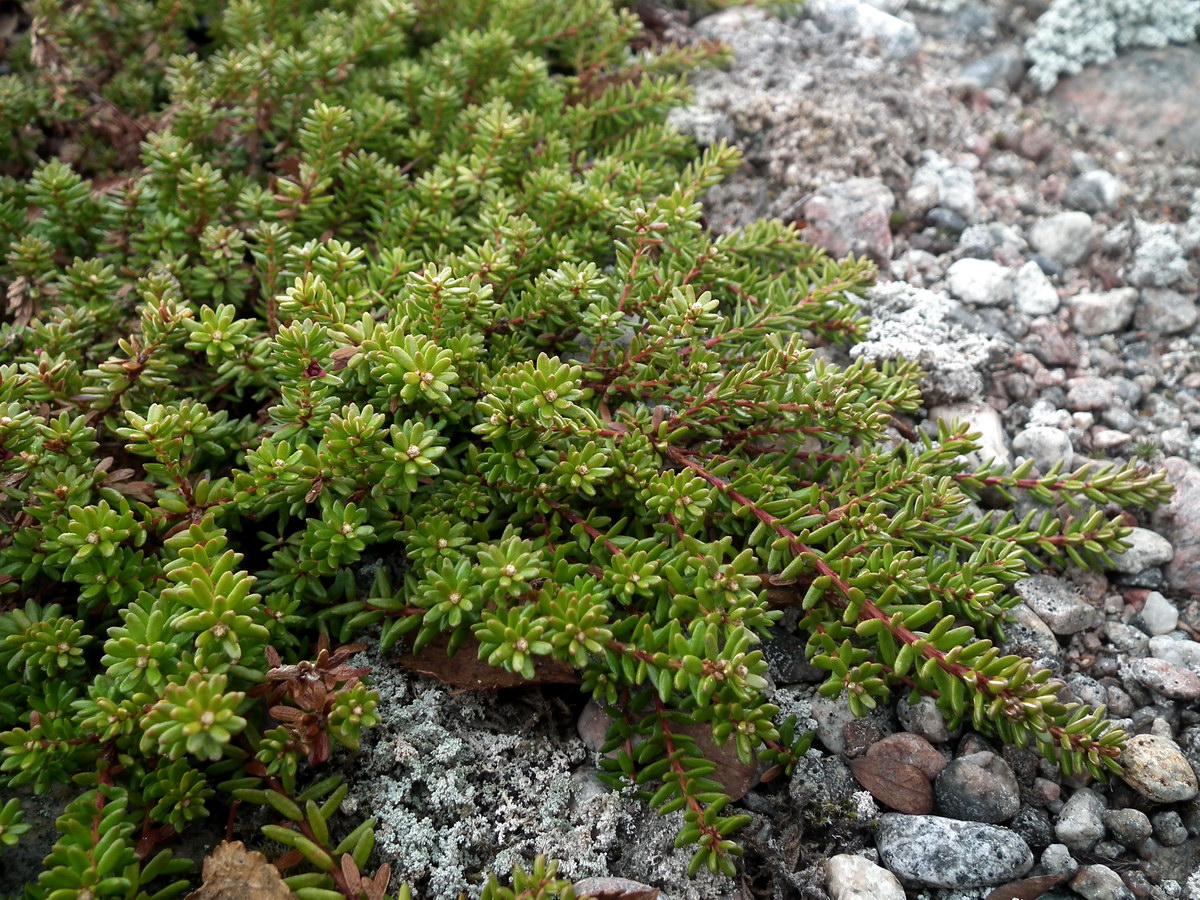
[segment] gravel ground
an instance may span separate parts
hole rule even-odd
[[[1031,753],[1000,747],[969,731],[950,731],[932,703],[884,709],[867,720],[852,721],[844,704],[819,698],[798,641],[784,636],[769,646],[776,703],[818,733],[814,748],[792,777],[753,788],[740,802],[755,818],[741,836],[747,846],[744,878],[690,882],[668,840],[673,828],[595,784],[593,760],[605,723],[587,709],[572,728],[577,708],[534,692],[483,704],[383,667],[397,705],[376,738],[352,798],[381,817],[380,844],[439,896],[452,896],[473,864],[507,866],[514,854],[553,853],[569,877],[623,876],[660,889],[672,900],[803,897],[812,900],[983,900],[999,885],[1041,876],[1010,897],[1200,899],[1200,642],[1200,346],[1196,302],[1200,254],[1200,172],[1194,134],[1200,115],[1200,46],[1128,51],[1108,66],[1067,78],[1047,97],[1029,84],[1024,44],[1042,7],[1032,0],[922,3],[945,11],[903,10],[905,0],[812,0],[806,17],[781,20],[756,9],[731,9],[689,25],[685,14],[642,10],[667,39],[717,38],[731,44],[737,57],[730,70],[699,75],[694,105],[674,113],[676,124],[703,144],[725,138],[744,149],[746,167],[709,197],[707,215],[717,232],[769,215],[804,224],[808,238],[833,252],[869,255],[882,274],[866,305],[875,323],[856,355],[917,358],[927,368],[925,428],[939,417],[971,420],[990,455],[1013,465],[1030,456],[1040,469],[1138,458],[1166,469],[1177,493],[1169,506],[1136,522],[1131,547],[1108,573],[1057,570],[1023,580],[1006,650],[1034,657],[1062,677],[1067,698],[1106,707],[1130,735],[1123,778],[1103,783],[1067,776]],[[880,754],[915,765],[932,782],[935,815],[901,815],[878,804],[850,772],[855,758]],[[441,748],[441,769],[422,772],[432,748]]]

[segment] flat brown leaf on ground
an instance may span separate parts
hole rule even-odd
[[[747,792],[759,782],[757,763],[748,765],[742,762],[737,754],[735,741],[731,739],[721,746],[717,746],[712,737],[710,724],[671,722],[669,726],[673,735],[685,735],[695,741],[695,751],[701,756],[715,764],[716,768],[708,777],[718,782],[724,791],[735,802],[745,796]],[[593,750],[599,750],[613,720],[600,704],[593,700],[588,702],[579,718],[577,728],[586,745]],[[618,750],[614,750],[606,754],[609,758],[616,758]],[[642,739],[638,737],[632,742],[636,745]]]
[[[35,308],[34,298],[30,289],[29,279],[25,276],[19,276],[11,282],[6,292],[7,306],[7,312],[12,318],[13,324],[18,327],[25,327],[31,319]]]
[[[1068,876],[1064,874],[1056,874],[1030,877],[999,886],[986,896],[985,900],[1035,900],[1065,881]]]
[[[223,841],[204,860],[201,886],[187,896],[184,900],[299,900],[282,880],[277,869],[259,851],[248,851],[242,842]]]
[[[851,760],[849,764],[853,776],[875,799],[896,811],[912,815],[926,815],[933,811],[933,792],[929,781],[918,767],[893,760],[867,756]]]
[[[585,878],[574,883],[573,887],[577,896],[584,896],[599,900],[658,900],[660,893],[659,889],[626,878],[601,876]]]
[[[695,741],[697,751],[706,759],[716,764],[717,767],[708,777],[716,781],[722,786],[722,790],[735,802],[743,798],[758,781],[758,767],[756,763],[748,765],[742,762],[738,756],[735,742],[732,738],[719,746],[713,741],[710,723],[686,724],[671,723],[672,732],[687,734]]]
[[[449,637],[442,634],[416,654],[406,653],[397,657],[396,662],[406,670],[431,677],[462,691],[491,690],[545,684],[577,684],[581,682],[575,671],[565,663],[537,656],[534,663],[535,674],[533,679],[527,680],[522,676],[491,665],[478,658],[479,643],[473,636],[466,639],[453,657],[448,657],[446,653]]]

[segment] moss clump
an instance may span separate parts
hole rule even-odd
[[[1125,525],[1097,510],[1063,519],[1057,502],[1154,504],[1165,496],[1161,478],[1135,468],[1067,475],[967,471],[962,457],[975,446],[961,428],[910,444],[889,430],[895,414],[918,407],[915,366],[829,366],[813,348],[863,337],[856,301],[874,274],[867,262],[830,260],[781,223],[759,223],[716,240],[702,226],[699,197],[740,161],[723,145],[701,154],[663,122],[685,91],[681,70],[720,57],[712,46],[646,48],[636,18],[600,0],[372,0],[120,0],[104,4],[28,3],[0,88],[9,122],[0,178],[0,273],[9,299],[0,370],[0,772],[8,787],[77,784],[33,897],[170,897],[186,890],[188,863],[170,856],[177,834],[261,806],[291,885],[304,900],[358,896],[373,847],[372,825],[334,818],[348,787],[322,769],[336,744],[353,750],[377,718],[377,696],[344,643],[376,628],[383,651],[407,634],[418,648],[438,639],[528,679],[549,659],[576,669],[584,690],[613,711],[611,777],[643,785],[655,809],[684,812],[680,844],[697,844],[692,866],[733,873],[740,824],[681,722],[710,723],[714,739],[786,769],[801,740],[763,698],[765,664],[757,647],[791,603],[830,693],[866,710],[897,688],[934,693],[946,714],[1042,751],[1068,769],[1114,767],[1122,737],[1097,714],[1060,705],[1047,674],[990,646],[1016,582],[1040,553],[1091,563],[1120,548]],[[968,502],[984,489],[1027,491],[1049,508],[1044,517],[971,519]],[[366,553],[403,555],[398,575],[361,590],[354,571]]]

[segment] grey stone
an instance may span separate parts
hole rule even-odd
[[[839,754],[844,753],[848,746],[845,732],[846,726],[872,725],[883,734],[889,734],[894,730],[886,706],[880,705],[865,718],[854,717],[845,696],[835,698],[815,697],[812,703],[811,714],[817,725],[817,735],[822,744],[832,753]]]
[[[1134,430],[1138,424],[1138,419],[1128,410],[1119,407],[1115,407],[1101,412],[1101,418],[1105,423],[1115,429],[1128,432]]]
[[[808,224],[804,232],[805,239],[837,257],[851,254],[870,257],[879,262],[886,262],[892,257],[893,243],[890,227],[890,216],[895,204],[895,197],[883,182],[874,178],[856,178],[823,187],[804,205],[804,215]]]
[[[1006,442],[1006,433],[998,412],[989,403],[962,403],[931,406],[928,410],[929,420],[941,420],[947,423],[958,422],[969,424],[971,432],[979,434],[977,441],[979,448],[966,456],[972,465],[979,466],[995,461],[1007,469],[1011,464],[1012,458]]]
[[[1179,747],[1173,740],[1159,735],[1141,734],[1128,739],[1121,758],[1123,780],[1142,796],[1155,803],[1173,803],[1191,800],[1200,791],[1195,774]]]
[[[1045,810],[1035,806],[1023,805],[1012,819],[1005,825],[1019,835],[1032,849],[1043,848],[1054,841],[1053,831],[1049,815]]]
[[[905,892],[900,883],[892,873],[861,856],[848,854],[838,854],[825,861],[828,894],[834,900],[905,900]]]
[[[1055,634],[1045,622],[1025,603],[1017,603],[1008,612],[1013,621],[1005,626],[1005,638],[1002,646],[1005,652],[1036,659],[1043,658],[1055,658],[1060,655],[1061,649]]]
[[[1126,274],[1126,281],[1133,286],[1145,288],[1167,288],[1186,278],[1188,271],[1187,263],[1182,249],[1177,241],[1173,228],[1168,224],[1137,228],[1137,232],[1141,239],[1135,251],[1133,260]]]
[[[1112,405],[1115,393],[1112,384],[1106,379],[1094,376],[1081,376],[1068,380],[1067,387],[1066,407],[1073,411],[1088,411],[1106,409]]]
[[[471,873],[489,869],[506,871],[515,857],[531,858],[540,849],[563,861],[564,871],[618,875],[657,885],[678,900],[728,898],[733,890],[702,871],[700,884],[686,878],[688,852],[671,850],[677,826],[650,812],[633,797],[608,789],[584,770],[589,756],[579,741],[564,740],[555,723],[543,715],[530,716],[529,707],[498,696],[451,692],[451,688],[406,672],[383,657],[365,652],[358,660],[371,667],[372,678],[381,695],[375,739],[348,766],[349,786],[345,812],[377,815],[376,848],[405,882],[421,877],[430,897],[455,897],[474,889]]]
[[[1149,645],[1149,638],[1145,633],[1135,627],[1119,621],[1110,620],[1105,623],[1105,631],[1111,644],[1118,649],[1133,656],[1138,657],[1146,655]]]
[[[1177,666],[1165,660],[1150,658],[1131,660],[1126,667],[1127,677],[1160,695],[1175,700],[1193,700],[1200,697],[1200,676],[1185,668]]]
[[[1029,246],[1017,231],[1002,223],[992,222],[972,225],[962,233],[956,252],[957,256],[992,260],[1000,255],[1009,256],[1023,252]]]
[[[1169,541],[1154,531],[1135,526],[1125,540],[1129,545],[1127,550],[1112,556],[1115,571],[1132,574],[1154,566],[1162,565],[1171,561],[1174,551]],[[1174,629],[1174,624],[1160,632],[1152,630],[1151,634],[1160,634]]]
[[[978,203],[974,177],[971,171],[960,166],[950,166],[940,173],[938,194],[940,206],[958,214],[968,223],[976,214]]]
[[[1003,759],[989,751],[983,751],[953,760],[938,774],[934,785],[938,811],[951,818],[997,824],[1011,819],[1020,808],[1019,786],[1011,769]]]
[[[1110,173],[1101,169],[1092,169],[1079,175],[1069,183],[1063,197],[1064,204],[1074,209],[1093,214],[1115,208],[1120,200],[1123,190],[1120,180]]]
[[[969,223],[958,213],[945,207],[937,206],[927,212],[925,216],[925,224],[951,236],[959,236],[966,228]]]
[[[984,56],[971,60],[963,66],[954,85],[960,90],[981,90],[992,88],[1014,89],[1022,78],[1025,68],[1024,56],[1017,47],[1006,46]]]
[[[1120,857],[1123,853],[1123,849],[1120,843],[1116,841],[1106,839],[1098,843],[1093,850],[1093,855],[1098,857],[1112,859]],[[1153,839],[1143,844],[1142,849],[1144,851],[1149,843],[1153,843]]]
[[[1189,452],[1193,439],[1192,430],[1185,426],[1164,429],[1159,436],[1159,444],[1164,454],[1176,455]],[[1191,454],[1195,457],[1200,454]]]
[[[837,808],[848,804],[853,794],[860,790],[847,765],[836,757],[815,758],[806,756],[800,758],[795,766],[789,788],[790,795],[800,808]]]
[[[1188,840],[1188,832],[1179,813],[1174,810],[1164,810],[1153,815],[1152,824],[1154,835],[1161,844],[1167,847],[1179,846]]]
[[[958,260],[949,267],[946,278],[948,289],[952,295],[965,302],[981,306],[994,306],[1006,303],[1011,299],[1013,290],[1011,273],[1007,268],[994,261],[982,259],[967,258]]]
[[[760,649],[768,664],[768,674],[776,685],[792,685],[802,683],[824,681],[828,673],[810,664],[805,653],[805,641],[793,633],[780,629],[761,645]]]
[[[1070,211],[1057,214],[1038,222],[1029,230],[1029,239],[1032,247],[1064,266],[1072,266],[1085,259],[1092,249],[1093,225],[1091,217],[1086,213],[1078,211]]]
[[[1117,430],[1102,428],[1097,428],[1092,430],[1091,441],[1093,449],[1102,452],[1107,452],[1128,444],[1133,438],[1132,434]]]
[[[896,15],[902,12],[907,5],[908,0],[864,0],[862,1],[891,15]]]
[[[1115,837],[1127,848],[1134,848],[1151,835],[1152,829],[1149,817],[1142,811],[1131,808],[1123,808],[1104,812],[1102,817],[1104,824]]]
[[[1096,707],[1106,702],[1106,690],[1096,679],[1079,673],[1071,674],[1066,680],[1065,691],[1078,702],[1087,706]]]
[[[1047,875],[1072,875],[1078,870],[1079,864],[1072,856],[1070,850],[1065,844],[1055,843],[1046,847],[1041,856],[1040,862]]]
[[[951,888],[983,887],[1002,883],[1024,876],[1033,865],[1033,856],[1025,842],[1011,830],[1001,827],[934,816],[917,816],[889,813],[880,818],[876,840],[883,864],[904,882],[912,885]]]
[[[1018,309],[1025,314],[1033,316],[1050,315],[1058,309],[1060,302],[1059,294],[1038,264],[1032,260],[1025,262],[1018,271],[1013,287],[1014,300]]]
[[[1120,718],[1128,718],[1133,714],[1134,708],[1133,700],[1121,686],[1114,684],[1109,684],[1106,689],[1106,703],[1110,716]]]
[[[1149,654],[1156,658],[1165,660],[1175,665],[1195,669],[1200,669],[1200,642],[1184,637],[1178,638],[1168,635],[1159,635],[1149,639],[1148,646]]]
[[[916,53],[920,48],[922,37],[916,26],[859,0],[812,0],[806,7],[806,13],[824,28],[856,36],[861,39],[877,41],[884,56],[889,59],[905,59]]]
[[[1073,327],[1082,334],[1092,336],[1117,333],[1124,330],[1131,320],[1138,297],[1138,291],[1134,288],[1126,287],[1098,293],[1081,293],[1071,298],[1069,302]]]
[[[1102,796],[1087,788],[1079,788],[1067,801],[1060,812],[1055,827],[1055,834],[1059,841],[1076,852],[1087,852],[1105,835],[1105,828],[1102,817],[1106,807]]]
[[[1056,427],[1041,425],[1030,425],[1013,439],[1013,449],[1018,455],[1033,458],[1040,472],[1045,473],[1050,471],[1055,465],[1060,464],[1065,467],[1070,463],[1073,457],[1073,449],[1070,437],[1062,430]]]
[[[905,731],[923,738],[931,743],[944,743],[961,733],[961,728],[957,728],[952,731],[948,729],[945,717],[932,697],[922,696],[915,705],[911,705],[903,699],[897,702],[896,708],[898,720]]]
[[[1179,612],[1175,605],[1158,591],[1153,591],[1148,594],[1141,611],[1140,616],[1147,629],[1152,636],[1166,635],[1174,631],[1178,624],[1179,618]],[[1155,565],[1170,560],[1170,554],[1165,558],[1150,564]],[[1149,568],[1144,566],[1140,568]]]
[[[1033,575],[1018,581],[1015,586],[1015,590],[1033,612],[1057,635],[1070,635],[1091,627],[1098,619],[1098,611],[1081,598],[1075,589],[1060,579],[1050,575]]]
[[[1086,900],[1134,900],[1134,896],[1117,873],[1107,866],[1096,864],[1082,867],[1070,882],[1071,889]]]
[[[1143,588],[1151,590],[1160,589],[1165,585],[1161,567],[1152,567],[1135,574],[1124,575],[1122,582],[1132,588]]]
[[[1170,541],[1175,551],[1171,561],[1164,569],[1168,587],[1181,593],[1200,594],[1200,469],[1180,457],[1169,457],[1161,464],[1175,490],[1168,503],[1156,510],[1152,517],[1152,527]]]
[[[1200,315],[1193,297],[1168,288],[1149,287],[1141,289],[1139,302],[1134,315],[1134,325],[1137,329],[1162,334],[1173,334],[1187,331],[1195,325]]]

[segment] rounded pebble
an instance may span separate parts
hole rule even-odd
[[[1011,769],[1003,759],[988,750],[953,760],[937,776],[934,787],[938,811],[951,818],[997,824],[1011,819],[1020,808],[1019,786]]]
[[[1124,573],[1136,573],[1153,566],[1157,566],[1170,562],[1174,554],[1173,548],[1169,541],[1156,532],[1144,528],[1134,527],[1124,541],[1131,546],[1124,552],[1111,556],[1116,571]]]
[[[953,263],[947,272],[947,286],[953,296],[965,302],[980,306],[993,306],[1005,303],[1011,299],[1013,287],[1011,273],[1007,268],[994,261],[981,259],[965,258]]]
[[[1047,575],[1033,575],[1018,581],[1015,586],[1016,592],[1033,612],[1057,635],[1071,635],[1093,626],[1096,620],[1098,611],[1081,598],[1074,588],[1058,578]]]
[[[1086,257],[1091,251],[1093,223],[1090,215],[1080,211],[1071,211],[1057,214],[1042,220],[1035,224],[1029,233],[1029,240],[1034,248],[1065,266],[1075,265]]]
[[[1072,856],[1070,850],[1066,845],[1058,843],[1047,846],[1041,856],[1040,861],[1047,874],[1054,875],[1072,875],[1079,869],[1079,864]]]
[[[1179,619],[1179,612],[1176,606],[1168,600],[1159,591],[1151,591],[1148,595],[1140,613],[1141,618],[1147,629],[1152,636],[1157,636],[1169,634],[1176,629]],[[1157,565],[1170,560],[1169,556],[1150,565]],[[1168,550],[1171,545],[1167,544]]]
[[[904,889],[892,873],[859,855],[839,854],[828,859],[825,864],[828,892],[832,900],[905,900]]]
[[[1124,883],[1119,874],[1107,866],[1101,865],[1090,865],[1082,868],[1069,883],[1073,891],[1087,900],[1134,900],[1134,896]]]
[[[1200,697],[1200,677],[1189,670],[1160,659],[1146,658],[1129,661],[1127,669],[1130,678],[1160,695],[1175,700],[1193,700]]]
[[[1033,867],[1033,856],[1027,844],[1013,831],[1001,827],[934,816],[913,816],[889,812],[880,818],[876,839],[881,858],[886,867],[903,881],[913,885],[950,888],[963,888],[996,885],[1022,877]]]
[[[1152,834],[1152,827],[1149,817],[1142,811],[1130,808],[1106,811],[1102,816],[1103,823],[1125,847],[1135,847]]]
[[[1152,820],[1153,833],[1159,842],[1165,846],[1170,847],[1178,846],[1186,842],[1188,838],[1188,833],[1179,813],[1173,810],[1164,810],[1155,814]]]
[[[1048,472],[1056,464],[1069,465],[1073,455],[1073,447],[1069,435],[1059,428],[1045,425],[1033,425],[1026,428],[1013,439],[1013,448],[1016,453],[1033,459],[1041,473]]]
[[[1059,841],[1073,850],[1083,852],[1090,850],[1105,835],[1105,827],[1102,817],[1105,810],[1105,803],[1101,796],[1088,788],[1080,788],[1068,799],[1060,813],[1055,828],[1055,834]]]
[[[1157,735],[1142,734],[1128,738],[1120,760],[1123,769],[1122,776],[1126,783],[1145,798],[1157,803],[1174,803],[1193,799],[1200,791],[1195,773],[1175,742],[1168,738]]]

